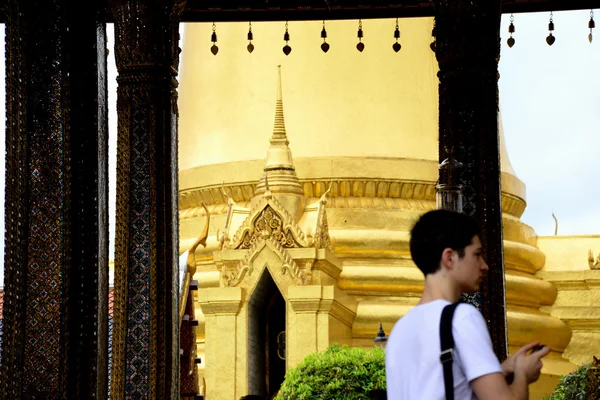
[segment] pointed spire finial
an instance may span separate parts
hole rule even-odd
[[[277,92],[277,101],[282,101],[282,84],[281,65],[278,65],[278,73]]]
[[[280,143],[287,145],[289,144],[287,137],[284,119],[283,107],[282,92],[282,84],[281,65],[278,65],[277,97],[276,101],[275,118],[273,134],[271,140],[271,144],[275,144]]]
[[[301,216],[304,208],[303,206],[299,206],[304,200],[304,192],[295,171],[291,150],[290,151],[284,120],[282,94],[282,89],[281,66],[278,64],[277,79],[277,91],[274,127],[267,153],[264,166],[264,174],[261,178],[255,190],[255,196],[276,197],[279,201],[288,202],[290,207],[289,212],[294,215]],[[287,196],[288,200],[282,200]]]

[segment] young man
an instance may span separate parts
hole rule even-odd
[[[445,400],[445,389],[442,363],[440,359],[440,318],[444,306],[458,301],[462,293],[478,292],[483,275],[490,269],[483,258],[478,225],[473,219],[465,215],[445,210],[436,210],[424,214],[411,230],[410,248],[412,259],[425,276],[425,284],[423,294],[418,304],[396,323],[390,335],[386,350],[386,371],[388,400]],[[538,342],[527,344],[501,364],[495,356],[486,324],[480,312],[470,304],[460,304],[455,311],[452,323],[452,331],[455,343],[452,367],[453,371],[454,399],[459,400],[528,399],[528,384],[538,380],[542,364],[540,359],[551,351],[548,346],[530,354],[530,350],[537,346]],[[506,379],[509,374],[515,376],[509,385]]]

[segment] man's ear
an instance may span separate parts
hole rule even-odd
[[[445,248],[442,253],[441,260],[441,262],[442,266],[448,269],[452,269],[453,265],[452,262],[452,258],[455,257],[455,251],[450,248]]]

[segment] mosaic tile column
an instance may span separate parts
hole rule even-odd
[[[107,184],[106,71],[106,50],[105,27],[93,5],[86,8],[72,0],[9,0],[6,11],[6,87],[7,91],[6,170],[5,286],[2,361],[0,372],[0,399],[101,399],[106,397],[107,380],[107,311],[106,306],[108,262]]]
[[[464,164],[463,181],[465,186],[463,212],[475,217],[480,223],[486,260],[490,268],[487,278],[483,283],[481,292],[471,300],[479,304],[487,321],[496,354],[501,359],[506,358],[507,345],[504,269],[502,246],[502,222],[500,188],[500,171],[498,125],[498,62],[500,47],[499,33],[501,13],[501,0],[473,0],[467,1],[445,0],[434,0],[435,14],[435,49],[439,67],[439,162],[448,157],[448,151],[453,149],[455,158]]]
[[[118,73],[117,213],[116,218],[113,353],[111,384],[111,399],[175,399],[178,395],[179,376],[178,255],[177,162],[177,71],[179,60],[179,19],[185,2],[176,0],[111,0],[110,4],[115,24],[115,56]]]

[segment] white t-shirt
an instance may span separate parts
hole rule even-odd
[[[396,323],[389,337],[386,349],[387,400],[445,400],[445,391],[443,369],[440,359],[441,350],[439,329],[442,310],[449,302],[445,300],[437,300],[416,306]],[[469,382],[481,376],[503,371],[494,352],[486,324],[480,312],[470,304],[460,304],[455,310],[452,327],[455,344],[454,350],[453,373],[455,400],[469,400],[476,399]]]

